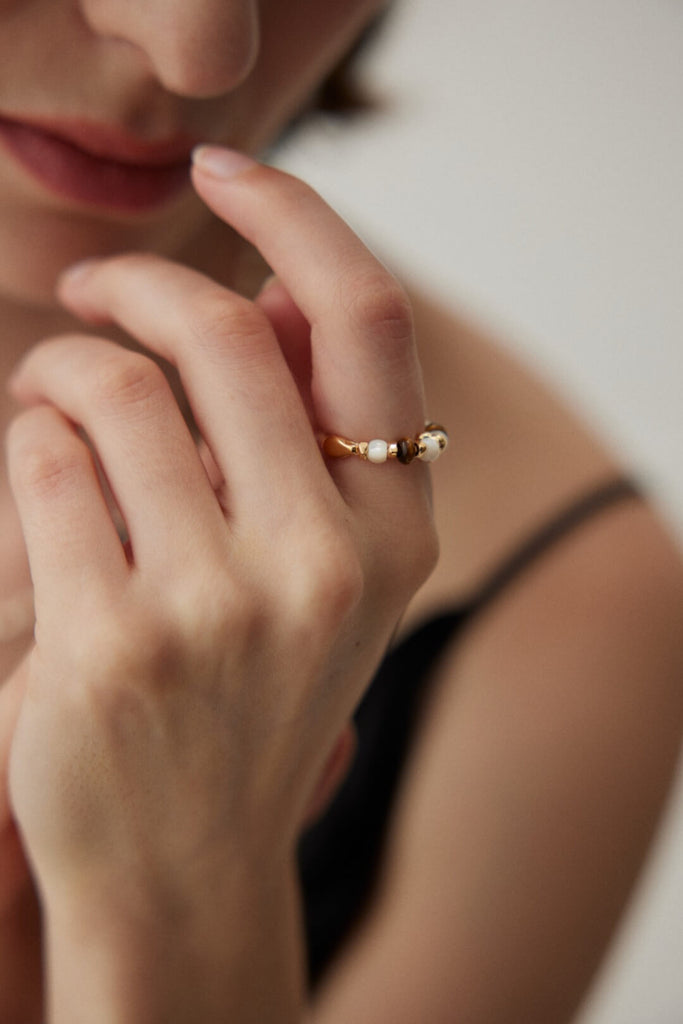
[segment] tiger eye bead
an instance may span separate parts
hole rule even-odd
[[[418,451],[418,447],[415,441],[409,438],[402,438],[397,442],[397,459],[403,464],[408,465],[417,455]]]
[[[369,441],[355,441],[336,435],[330,435],[320,439],[324,454],[333,458],[344,458],[354,455],[365,461],[377,464],[383,463],[389,459],[396,459],[406,466],[416,458],[426,462],[435,461],[448,445],[448,434],[439,424],[429,422],[422,432],[414,438],[405,437],[398,440],[389,442],[379,439],[373,439]]]

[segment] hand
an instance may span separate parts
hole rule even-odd
[[[93,263],[63,281],[61,299],[82,317],[117,323],[154,355],[176,366],[198,429],[225,481],[217,498],[165,376],[152,359],[89,335],[49,339],[31,352],[14,379],[14,394],[29,407],[11,427],[8,462],[35,583],[36,645],[28,665],[28,689],[13,742],[10,777],[13,806],[48,905],[54,892],[81,891],[94,877],[173,896],[190,892],[246,857],[270,860],[287,857],[326,757],[390,640],[404,606],[433,564],[435,551],[426,469],[422,464],[373,466],[355,459],[325,464],[316,441],[316,429],[362,439],[415,434],[425,419],[408,303],[401,289],[341,220],[305,185],[282,173],[253,164],[229,181],[196,167],[195,186],[212,209],[260,250],[280,281],[252,303],[190,270],[152,256],[130,255]],[[105,503],[93,458],[79,428],[86,432],[127,526],[131,548],[123,547]]]

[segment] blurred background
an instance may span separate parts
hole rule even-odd
[[[316,186],[403,278],[424,287],[483,324],[553,381],[628,461],[653,492],[683,544],[683,198],[683,4],[677,0],[402,0],[360,69],[383,109],[351,125],[318,124],[295,136],[278,160]],[[650,863],[603,970],[576,1024],[680,1024],[683,1020],[683,772]]]

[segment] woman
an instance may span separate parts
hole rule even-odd
[[[0,252],[7,457],[2,486],[2,583],[0,1017],[3,1022],[264,1022],[568,1021],[592,975],[641,862],[672,770],[680,732],[681,564],[653,514],[614,462],[533,379],[452,317],[407,294],[326,205],[304,185],[251,159],[283,131],[380,6],[374,1],[195,0],[195,3],[48,0],[0,5]],[[425,453],[442,451],[446,433],[424,427],[427,411],[457,436],[457,456],[447,451],[433,467],[434,516]],[[394,444],[383,466],[358,456],[359,441]],[[376,671],[353,730],[348,721]]]

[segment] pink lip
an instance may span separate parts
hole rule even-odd
[[[14,119],[0,116],[0,140],[19,163],[44,186],[57,195],[81,203],[124,212],[142,212],[164,204],[188,185],[190,154],[196,141],[180,134],[156,143],[141,141],[116,128],[80,121],[59,122],[35,119]]]

